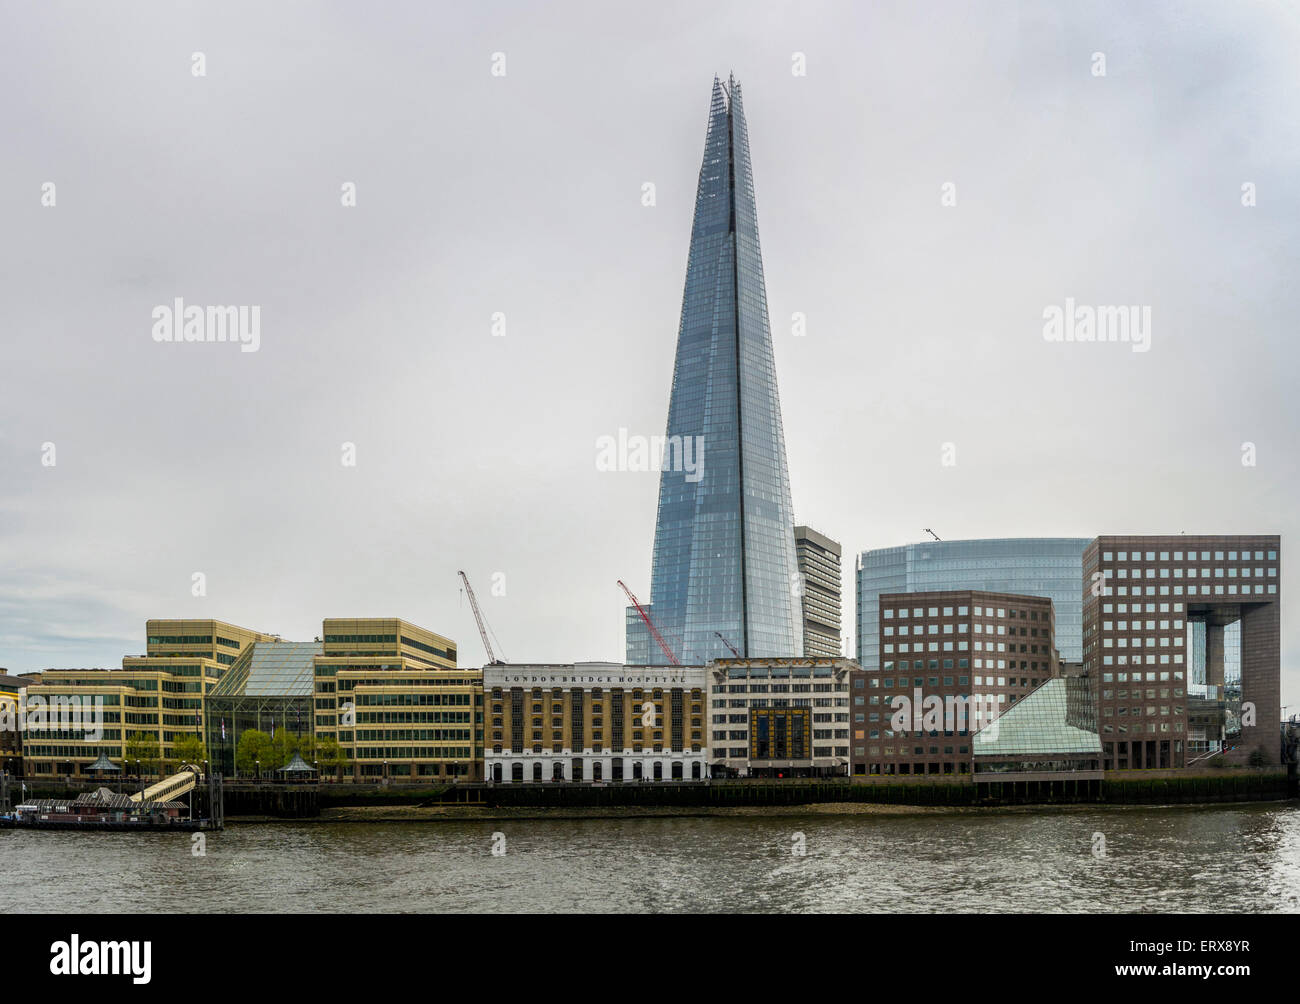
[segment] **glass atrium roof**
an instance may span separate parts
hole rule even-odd
[[[214,697],[259,696],[290,697],[311,696],[314,684],[314,657],[323,653],[323,644],[318,642],[305,643],[278,641],[261,641],[248,646],[228,669],[209,696]]]
[[[1079,717],[1070,706],[1072,700],[1083,700],[1082,694],[1086,687],[1086,681],[1076,681],[1075,696],[1070,696],[1069,679],[1057,678],[1047,681],[1011,707],[992,723],[975,734],[971,748],[976,757],[995,757],[1058,753],[1087,753],[1101,755],[1102,749],[1099,733],[1068,724],[1069,719]]]

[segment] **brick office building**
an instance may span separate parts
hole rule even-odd
[[[583,662],[572,664],[491,664],[482,669],[488,729],[484,744],[485,779],[503,783],[701,780],[706,776],[707,756],[704,716],[708,687],[707,670],[701,666],[627,666],[619,663]]]
[[[1093,682],[1106,770],[1178,767],[1222,756],[1241,763],[1259,750],[1267,763],[1279,763],[1280,677],[1279,535],[1179,535],[1159,536],[1100,536],[1084,551],[1084,668]]]
[[[1059,676],[1059,659],[1055,648],[1053,604],[1050,598],[978,591],[941,591],[885,594],[878,596],[880,624],[878,669],[866,669],[852,673],[852,771],[855,776],[971,773],[971,734],[978,729],[977,713],[986,721],[1002,713],[1047,680]],[[894,729],[898,712],[909,727]],[[938,719],[925,717],[938,706]]]

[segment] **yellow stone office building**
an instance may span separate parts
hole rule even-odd
[[[48,670],[27,692],[27,706],[47,709],[45,726],[23,735],[23,772],[29,776],[81,776],[102,753],[130,774],[137,768],[127,758],[127,741],[138,732],[156,738],[164,761],[177,761],[176,744],[185,734],[205,738],[214,752],[220,728],[216,715],[208,726],[208,698],[225,709],[231,759],[238,736],[239,709],[250,702],[264,703],[280,727],[293,727],[282,708],[297,683],[275,679],[245,680],[232,696],[212,697],[212,692],[232,665],[261,666],[260,654],[302,648],[270,635],[214,620],[149,620],[146,655],[124,657],[121,669]],[[325,619],[303,692],[312,697],[315,735],[336,737],[347,756],[350,776],[358,780],[474,780],[482,778],[482,671],[457,668],[454,641],[398,618]],[[77,708],[80,716],[69,724],[68,708]],[[250,684],[258,687],[256,696],[243,692]],[[53,720],[57,704],[63,718]],[[249,727],[265,726],[258,718]]]
[[[483,703],[482,670],[457,668],[455,642],[403,620],[352,619],[324,620],[322,653],[315,658],[314,675],[315,732],[318,738],[335,737],[346,754],[354,781],[482,780],[483,753]]]
[[[486,779],[500,783],[571,781],[700,780],[707,776],[707,743],[704,720],[708,681],[704,666],[627,666],[619,663],[583,662],[571,664],[496,664],[483,668],[483,685],[488,707],[490,737],[484,747]]]
[[[39,681],[39,677],[16,677],[8,675],[5,670],[0,669],[0,770],[15,774],[21,772],[22,748],[22,734],[19,730],[19,694],[29,686]]]
[[[23,746],[24,773],[28,776],[80,776],[102,753],[129,773],[136,769],[127,760],[127,741],[138,732],[156,739],[163,761],[176,760],[175,744],[185,735],[203,736],[205,697],[247,645],[274,640],[274,636],[215,620],[151,619],[146,622],[146,655],[123,657],[121,669],[55,669],[42,672],[40,683],[26,688]]]

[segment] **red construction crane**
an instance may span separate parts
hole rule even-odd
[[[681,665],[679,661],[665,641],[648,614],[622,580],[618,580],[618,584],[623,590],[647,627],[650,633],[672,665]]]
[[[735,658],[741,658],[740,654],[721,632],[715,630],[715,634],[731,652]]]
[[[497,659],[489,639],[487,626],[477,603],[475,595],[465,572],[460,570],[458,573],[462,579],[490,665],[505,665],[505,659]]]

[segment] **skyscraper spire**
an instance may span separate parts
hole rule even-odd
[[[757,224],[749,145],[740,84],[730,74],[726,85],[714,77],[704,154],[699,176],[667,427],[670,447],[661,480],[653,560],[650,609],[657,625],[682,662],[693,663],[730,655],[726,641],[748,657],[801,655],[803,646],[791,499]],[[697,468],[690,472],[673,463],[673,443],[693,443]],[[628,628],[628,662],[654,661],[632,626]]]

